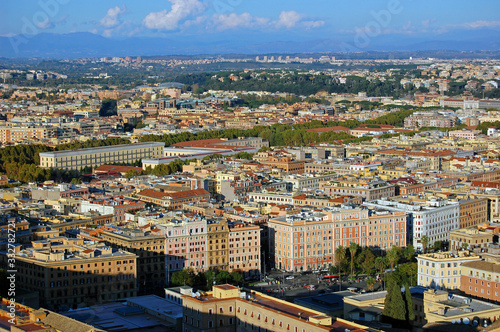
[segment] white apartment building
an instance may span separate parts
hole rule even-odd
[[[449,240],[449,232],[453,230],[459,229],[459,203],[446,200],[430,199],[430,200],[406,198],[380,199],[375,201],[363,203],[365,206],[392,211],[404,211],[409,215],[408,222],[408,231],[409,239],[408,243],[413,243],[416,250],[423,250],[421,239],[424,235],[428,236],[430,247],[437,241],[444,241]]]

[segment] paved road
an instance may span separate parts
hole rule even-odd
[[[327,281],[321,281],[319,277],[326,274],[309,274],[289,273],[273,272],[268,276],[276,281],[268,284],[262,284],[261,285],[249,287],[256,290],[279,298],[283,298],[287,300],[293,300],[293,298],[311,296],[329,292],[334,292],[342,290],[346,290],[350,287],[367,290],[367,286],[365,281],[365,277],[359,277],[359,279],[354,282],[349,282],[345,276],[342,283]],[[376,291],[382,289],[380,283],[376,283],[374,289]],[[314,290],[310,290],[304,286],[307,285],[315,285],[316,289]],[[293,275],[294,279],[286,279],[286,277]],[[284,277],[284,284],[282,282]]]

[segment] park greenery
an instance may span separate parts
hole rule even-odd
[[[415,251],[412,245],[403,248],[396,246],[387,251],[375,250],[369,247],[359,247],[356,243],[352,242],[347,247],[341,246],[337,247],[334,255],[335,261],[334,265],[330,266],[329,272],[344,275],[348,275],[352,278],[359,274],[368,275],[366,282],[369,291],[375,291],[377,280],[370,275],[378,274],[378,278],[382,284],[378,286],[387,291],[383,315],[384,321],[388,322],[397,327],[406,327],[408,322],[414,319],[415,315],[413,309],[413,305],[409,287],[415,286],[417,282],[418,269],[415,259]],[[433,249],[438,250],[439,245]]]
[[[365,92],[370,96],[391,96],[395,98],[399,98],[417,92],[429,92],[426,88],[416,88],[411,85],[402,85],[400,82],[404,75],[395,75],[389,79],[384,81],[377,80],[371,81],[364,77],[356,76],[347,76],[345,82],[326,74],[312,74],[308,72],[290,71],[284,73],[280,71],[268,71],[252,75],[251,73],[247,72],[230,71],[214,73],[205,73],[183,74],[176,77],[175,81],[186,84],[185,89],[193,92],[197,94],[202,94],[209,90],[242,91],[266,91],[274,93],[276,91],[306,96],[315,94],[321,91],[329,93],[354,93]]]
[[[396,266],[399,267],[414,263],[415,250],[412,245],[402,248],[394,246],[386,252],[369,247],[361,247],[352,241],[347,247],[341,246],[337,247],[334,254],[334,264],[329,267],[329,272],[333,274],[335,273],[343,275],[348,275],[353,278],[359,274],[371,275],[377,273],[383,275],[388,268],[391,271],[397,270]]]
[[[204,272],[197,272],[191,268],[187,268],[173,273],[170,281],[172,286],[189,286],[197,288],[201,290],[211,290],[211,285],[222,284],[231,284],[241,286],[244,282],[244,278],[241,272],[237,271],[229,272],[226,270],[211,269]]]

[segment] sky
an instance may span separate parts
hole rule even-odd
[[[440,34],[461,30],[493,29],[500,30],[500,0],[477,0],[473,1],[451,0],[359,0],[342,1],[336,0],[152,0],[133,1],[89,0],[82,1],[72,0],[3,0],[0,5],[0,36],[9,36],[21,34],[30,35],[44,32],[57,33],[89,32],[106,37],[121,38],[134,36],[141,37],[202,37],[208,39],[260,38],[267,41],[333,38],[337,36],[350,36],[361,43],[364,38],[393,34],[419,36]]]

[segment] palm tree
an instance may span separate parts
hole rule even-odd
[[[375,266],[377,270],[378,270],[380,274],[384,274],[383,273],[387,266],[387,260],[385,257],[381,256],[380,256],[375,259]]]
[[[349,250],[351,258],[351,276],[353,275],[354,259],[354,257],[357,251],[358,247],[358,246],[355,242],[351,242],[349,245]]]
[[[429,244],[429,237],[427,235],[423,235],[421,238],[421,242],[423,249],[424,254],[426,253],[428,244]]]
[[[369,291],[373,291],[375,283],[375,279],[371,277],[368,277],[366,281],[367,286]]]
[[[391,270],[392,271],[393,271],[395,263],[396,263],[399,261],[400,255],[399,250],[400,252],[400,248],[394,245],[391,250],[390,249],[387,253],[387,258],[390,264]]]
[[[341,267],[344,260],[345,260],[346,250],[343,246],[340,246],[335,249],[335,264],[338,270],[339,276],[339,289],[341,292],[342,288],[342,276]]]
[[[336,248],[335,253],[335,266],[336,266],[339,273],[340,276],[341,274],[341,266],[342,264],[345,259],[346,251],[345,247],[341,246],[340,246]]]
[[[384,270],[386,269],[387,265],[387,258],[382,256],[380,256],[375,259],[375,265],[378,270],[379,270],[382,286],[383,289],[383,278]]]

